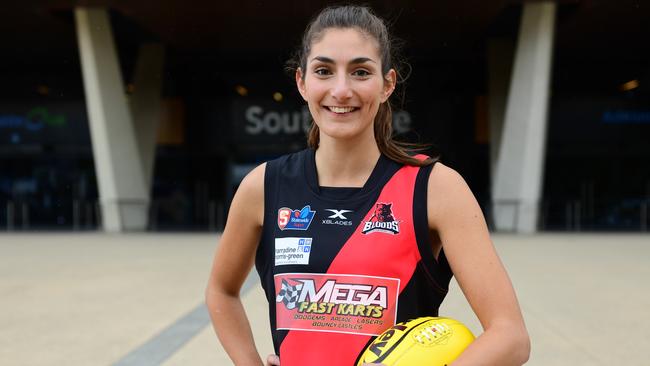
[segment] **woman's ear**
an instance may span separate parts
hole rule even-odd
[[[396,73],[394,69],[390,69],[386,74],[384,77],[384,87],[382,92],[381,101],[382,103],[386,102],[395,89],[396,83],[396,77],[397,79]]]
[[[295,78],[297,87],[299,92],[305,101],[307,100],[306,95],[304,77],[301,67],[296,69]]]

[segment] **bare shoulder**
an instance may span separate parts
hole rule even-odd
[[[454,188],[454,186],[461,184],[465,184],[465,182],[461,175],[458,172],[452,168],[447,166],[440,162],[439,162],[434,165],[431,171],[429,179],[429,187],[432,188],[445,189]]]
[[[254,217],[248,217],[254,219],[260,226],[263,222],[264,200],[264,181],[266,166],[266,162],[258,166],[248,173],[241,182],[233,199],[230,210],[232,212],[240,211]]]
[[[437,228],[448,219],[450,219],[456,214],[461,214],[465,213],[476,215],[480,210],[473,194],[463,177],[455,170],[439,162],[437,162],[431,171],[428,183],[428,206],[429,226],[432,228]]]
[[[246,175],[240,184],[239,189],[245,190],[247,194],[261,195],[263,198],[264,190],[264,179],[266,167],[266,163],[262,163],[256,167]]]

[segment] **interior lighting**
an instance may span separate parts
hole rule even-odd
[[[277,102],[281,102],[283,100],[283,96],[280,92],[277,92],[273,93],[273,99]]]
[[[619,88],[622,91],[629,91],[635,89],[639,87],[639,81],[635,79],[622,84]]]
[[[235,88],[236,93],[240,95],[241,96],[247,96],[248,94],[248,89],[245,87],[241,85],[236,85]]]
[[[46,96],[49,95],[49,87],[48,87],[45,85],[38,85],[37,88],[37,93],[40,95]]]

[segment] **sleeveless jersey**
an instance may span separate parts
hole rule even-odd
[[[306,365],[354,365],[364,348],[374,337],[398,322],[420,316],[437,316],[439,306],[446,294],[452,274],[442,250],[437,261],[432,252],[427,219],[427,182],[432,166],[423,167],[403,166],[382,155],[364,186],[360,188],[338,188],[318,187],[314,150],[307,149],[266,163],[265,179],[264,225],[256,256],[256,267],[269,304],[269,313],[274,346],[283,366]]]

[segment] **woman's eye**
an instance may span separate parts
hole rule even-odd
[[[321,76],[329,75],[330,74],[329,70],[324,68],[322,68],[314,70],[314,73]]]
[[[354,76],[365,77],[370,75],[370,74],[367,70],[359,69],[360,70],[355,70],[353,73]]]

